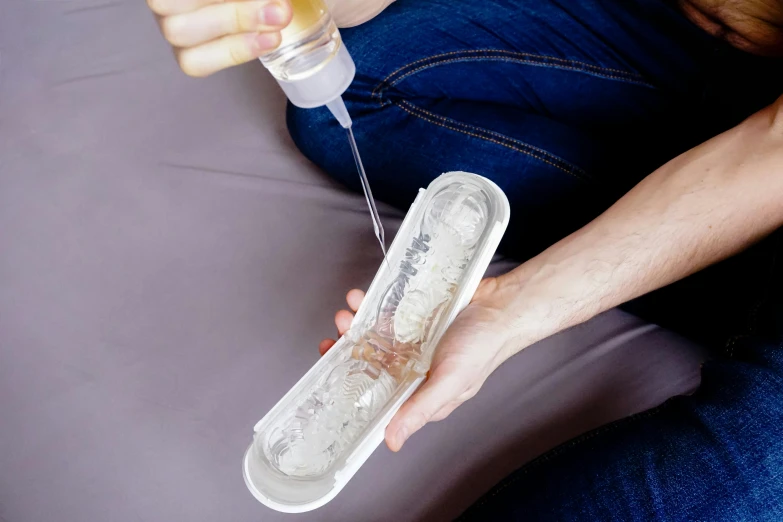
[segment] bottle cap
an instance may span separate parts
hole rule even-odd
[[[282,89],[290,101],[296,106],[303,108],[312,108],[326,105],[342,95],[354,79],[356,68],[354,63],[344,44],[340,41],[340,46],[337,52],[326,64],[313,74],[307,77],[293,81],[277,80]]]

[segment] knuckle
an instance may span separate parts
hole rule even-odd
[[[450,416],[451,413],[463,403],[458,400],[453,400],[446,404],[437,414],[432,417],[431,421],[440,421],[445,419]]]
[[[282,41],[282,33],[278,31],[276,32],[269,33],[271,36],[271,42],[268,48],[269,49],[275,49],[279,47],[281,45]]]
[[[228,50],[229,57],[231,61],[231,66],[239,65],[247,61],[245,58],[246,55],[240,47],[239,45],[231,45]]]
[[[421,410],[417,410],[412,412],[411,413],[411,424],[417,430],[427,424],[432,416]]]
[[[243,24],[243,9],[240,7],[244,7],[238,2],[236,2],[231,5],[232,14],[230,17],[230,25],[229,32],[233,33],[237,33],[242,31],[244,26],[248,26],[251,24]]]
[[[458,403],[460,404],[465,402],[471,399],[477,394],[478,390],[479,389],[472,389],[472,388],[467,390],[458,397]]]
[[[481,388],[481,383],[471,383],[457,398],[455,401],[458,405],[463,403],[475,397]]]

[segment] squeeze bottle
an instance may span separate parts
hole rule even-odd
[[[260,57],[260,61],[273,75],[290,101],[295,105],[302,108],[311,108],[326,105],[344,129],[351,127],[351,120],[341,97],[352,81],[355,75],[355,65],[342,40],[338,29],[323,0],[290,0],[293,12],[292,22],[282,31],[282,41],[278,48]]]

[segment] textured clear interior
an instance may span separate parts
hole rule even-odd
[[[289,477],[312,478],[324,475],[347,448],[354,444],[403,383],[414,373],[426,373],[431,355],[428,345],[433,331],[453,303],[455,294],[464,272],[488,223],[488,196],[480,187],[471,183],[451,183],[431,198],[402,254],[394,247],[392,254],[396,251],[390,282],[376,303],[365,303],[374,311],[368,320],[354,327],[346,336],[350,341],[332,362],[332,367],[293,400],[296,407],[279,415],[273,424],[258,434],[255,443],[272,468]]]

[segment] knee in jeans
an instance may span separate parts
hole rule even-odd
[[[337,180],[347,184],[354,181],[355,176],[349,176],[348,173],[353,173],[354,166],[345,131],[325,107],[321,107],[313,109],[302,109],[289,104],[287,111],[287,124],[289,132],[295,144],[304,155],[329,175]]]

